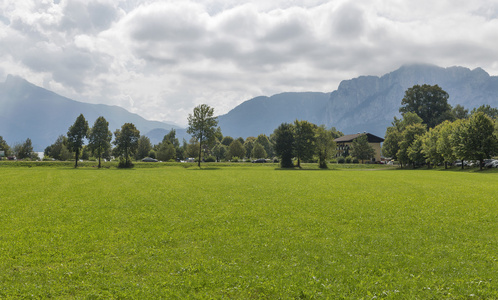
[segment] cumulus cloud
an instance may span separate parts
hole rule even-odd
[[[119,0],[95,0],[27,1],[5,0],[0,5],[0,75],[12,73],[76,100],[122,106],[147,118],[185,124],[187,115],[195,105],[202,103],[212,105],[217,113],[223,113],[251,97],[289,91],[317,91],[330,92],[336,88],[341,80],[361,75],[382,75],[406,63],[419,62],[432,63],[444,66],[460,65],[472,68],[480,66],[492,74],[498,74],[498,60],[495,55],[498,36],[498,4],[488,1],[445,0],[441,1],[365,0],[352,1],[342,0],[277,0],[273,1],[211,0],[196,1],[184,0]]]

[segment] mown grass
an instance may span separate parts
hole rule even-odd
[[[136,168],[131,170],[58,167],[18,168],[1,168],[0,215],[0,298],[82,298],[95,299],[198,298],[281,299],[308,298],[465,299],[472,298],[489,299],[498,298],[498,197],[496,191],[497,174],[489,172],[449,172],[438,170],[388,170],[370,171],[337,169],[322,171],[277,170],[275,166],[234,165],[202,168],[164,165],[152,168]]]

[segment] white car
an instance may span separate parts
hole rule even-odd
[[[498,167],[498,160],[490,160],[484,163],[486,164],[483,166],[489,168],[494,167]]]

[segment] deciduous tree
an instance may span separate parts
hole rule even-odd
[[[33,150],[32,142],[30,138],[27,138],[25,142],[14,146],[14,151],[18,159],[24,159],[28,158],[35,159],[37,158],[37,154],[35,157]]]
[[[3,151],[4,156],[8,157],[9,155],[10,157],[10,151],[11,151],[9,146],[5,140],[4,140],[2,136],[0,136],[0,151]]]
[[[254,158],[258,159],[259,158],[265,158],[267,157],[267,153],[262,145],[257,142],[256,142],[252,150],[251,157]]]
[[[152,145],[149,138],[147,136],[141,135],[139,139],[138,138],[138,143],[137,150],[135,154],[135,159],[138,160],[142,159],[148,156],[150,151],[152,150]]]
[[[286,123],[282,123],[274,132],[274,137],[275,141],[274,148],[276,155],[280,157],[280,163],[282,168],[288,168],[293,167],[292,159],[294,156],[295,150],[294,129],[292,124]]]
[[[494,124],[492,120],[482,112],[477,112],[472,115],[469,120],[466,132],[465,146],[470,159],[477,160],[480,162],[481,171],[484,164],[484,159],[488,159],[493,155],[498,154],[498,140],[494,134]]]
[[[295,152],[297,159],[297,167],[301,168],[300,164],[302,160],[308,160],[312,158],[315,152],[315,130],[317,126],[307,121],[300,121],[296,120],[294,123],[294,132],[295,148]]]
[[[134,124],[130,123],[126,123],[120,128],[122,129],[117,129],[114,133],[115,136],[114,145],[116,145],[116,152],[121,156],[120,163],[120,167],[132,167],[131,157],[137,149],[138,145],[138,140],[140,136],[140,131],[136,128]]]
[[[429,165],[436,165],[443,162],[443,158],[441,153],[438,150],[437,146],[441,128],[443,123],[441,123],[435,127],[428,130],[424,135],[422,139],[422,152],[426,159]]]
[[[228,155],[230,159],[233,159],[235,157],[241,158],[241,159],[245,157],[246,151],[243,145],[240,141],[240,140],[237,139],[232,141],[228,148]]]
[[[334,156],[336,149],[336,144],[334,140],[334,129],[328,130],[322,125],[316,128],[315,132],[316,136],[315,140],[316,144],[316,153],[318,160],[319,168],[327,168],[327,160]]]
[[[368,142],[368,138],[366,134],[364,134],[354,139],[351,145],[352,156],[357,158],[362,161],[363,164],[364,160],[370,159],[375,156],[375,151],[372,147]]]
[[[411,160],[409,154],[410,148],[415,141],[418,137],[424,135],[426,131],[426,128],[424,124],[415,124],[407,126],[404,131],[403,129],[402,135],[402,139],[399,143],[399,149],[397,153],[398,161],[399,159],[400,164],[404,164],[415,163],[415,161]],[[417,150],[421,150],[421,148],[417,146]],[[412,153],[411,157],[414,157],[414,154]],[[413,148],[411,150],[413,153]]]
[[[89,142],[88,146],[94,155],[98,157],[98,168],[101,168],[101,160],[104,154],[105,153],[110,150],[111,147],[112,133],[109,129],[109,124],[103,116],[99,116],[96,120],[93,126],[90,130],[89,137],[88,135]]]
[[[453,122],[450,140],[455,157],[461,160],[462,164],[461,165],[462,170],[464,167],[464,161],[469,158],[472,154],[472,150],[466,145],[466,140],[468,135],[468,131],[469,119],[460,119]]]
[[[197,140],[199,144],[198,155],[198,166],[200,167],[202,156],[202,148],[203,144],[210,141],[214,141],[215,136],[216,132],[216,127],[218,124],[217,118],[213,116],[214,114],[214,109],[205,104],[202,104],[194,108],[193,114],[189,114],[188,119],[188,126],[187,133],[189,134]]]
[[[81,113],[77,118],[75,122],[69,129],[67,134],[68,140],[68,148],[75,153],[75,168],[77,168],[77,165],[81,148],[84,144],[84,140],[88,135],[89,128],[88,123]]]
[[[440,126],[439,130],[439,134],[437,142],[437,152],[441,155],[443,160],[445,164],[445,169],[447,169],[448,164],[456,160],[455,153],[453,149],[452,140],[453,131],[455,126],[455,122],[445,121],[437,126]]]
[[[443,121],[451,118],[451,107],[448,103],[449,94],[446,92],[437,85],[432,86],[425,84],[423,86],[415,85],[407,90],[404,97],[401,102],[402,106],[399,110],[402,113],[412,112],[417,114],[429,128],[432,128]]]
[[[489,105],[481,105],[481,106],[472,110],[471,115],[473,115],[479,112],[481,112],[492,119],[497,119],[498,117],[498,108],[494,108]]]

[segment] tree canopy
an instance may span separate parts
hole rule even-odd
[[[433,128],[438,124],[445,120],[452,119],[452,114],[451,107],[448,103],[449,94],[446,92],[437,85],[432,86],[425,84],[423,86],[415,85],[407,90],[404,97],[401,102],[402,106],[399,110],[402,113],[412,112],[417,114],[429,128]]]

